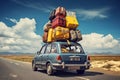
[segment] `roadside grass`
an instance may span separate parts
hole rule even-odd
[[[91,68],[101,68],[105,70],[112,71],[120,72],[120,56],[90,56],[91,61],[90,59],[91,64]],[[31,63],[34,56],[32,55],[0,55],[0,57],[11,59],[16,60],[27,62],[30,62]]]
[[[120,61],[120,55],[118,56],[114,56],[110,55],[110,56],[105,55],[103,56],[90,56],[90,60],[93,61],[100,61],[105,60],[106,62],[106,60],[110,61],[111,60],[116,61]]]
[[[31,62],[34,56],[32,55],[0,55],[0,57],[11,59],[23,61],[27,62]],[[120,61],[120,56],[90,56],[90,61],[104,61],[102,60],[106,61],[106,60],[110,61],[111,60],[116,61]]]
[[[25,55],[3,55],[1,56],[0,57],[1,57],[10,59],[22,61],[27,62],[32,62],[32,60],[34,56],[31,56],[27,55],[29,56]]]

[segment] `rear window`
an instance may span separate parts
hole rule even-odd
[[[83,50],[81,46],[76,44],[69,44],[71,45],[66,44],[62,44],[60,45],[61,47],[61,52],[64,53],[75,53],[82,54],[83,52]]]

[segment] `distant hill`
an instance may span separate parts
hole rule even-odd
[[[36,53],[27,53],[15,52],[0,52],[0,55],[34,55]]]
[[[99,52],[95,52],[91,53],[88,53],[88,55],[99,55],[97,56],[102,55],[120,55],[120,53],[116,53],[108,52],[97,53]]]

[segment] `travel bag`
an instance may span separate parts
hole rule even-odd
[[[53,33],[53,29],[51,27],[48,32],[48,37],[47,42],[52,42],[53,41],[52,37]]]
[[[53,34],[53,39],[56,40],[65,40],[69,39],[69,29],[68,28],[60,27],[62,26],[58,26],[54,29]]]
[[[78,26],[79,25],[76,17],[70,16],[66,16],[66,27],[70,29],[76,29]]]
[[[52,28],[54,28],[58,26],[60,26],[65,27],[66,23],[64,16],[57,16],[54,20],[53,18],[52,24]]]
[[[65,18],[66,14],[66,11],[64,7],[59,7],[56,9],[55,16],[59,15],[63,15]]]
[[[77,38],[77,42],[82,40],[82,35],[80,31],[81,30],[76,30]]]
[[[52,21],[55,17],[55,14],[56,10],[54,9],[50,14],[49,19],[51,23]]]
[[[76,31],[74,30],[70,30],[70,41],[76,41],[77,35],[76,36]]]
[[[44,31],[47,32],[48,32],[51,27],[52,29],[52,25],[49,21],[44,27]]]
[[[42,37],[43,42],[46,43],[47,42],[48,32],[44,32],[43,36]]]

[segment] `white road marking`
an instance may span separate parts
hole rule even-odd
[[[82,77],[75,77],[78,78],[81,80],[90,80],[90,79]]]
[[[15,63],[13,64],[17,65],[19,65],[21,64]]]
[[[14,63],[12,61],[9,63]]]
[[[9,75],[14,78],[17,78],[18,76],[18,75],[11,73]]]

